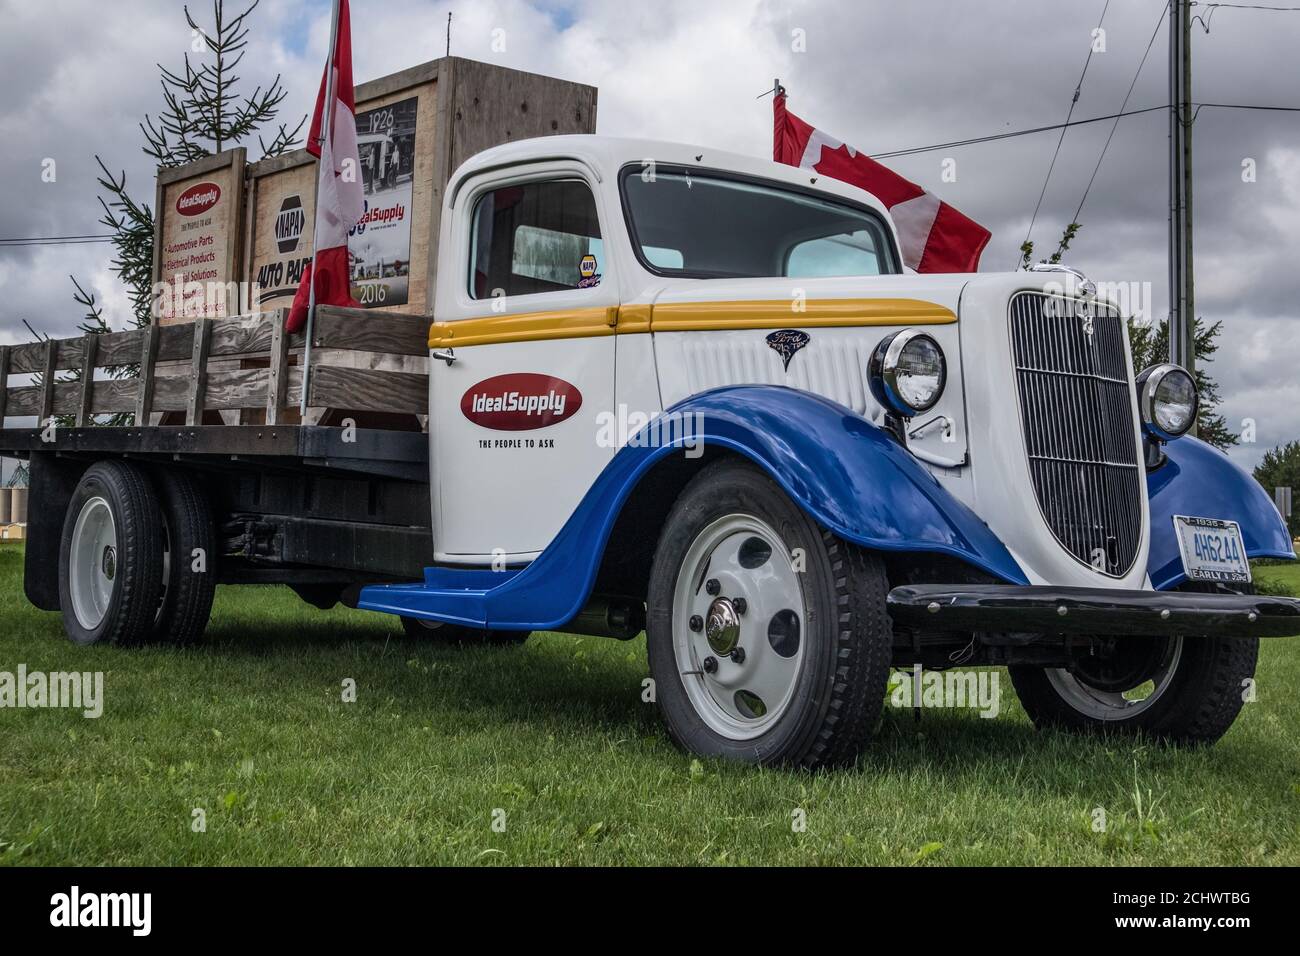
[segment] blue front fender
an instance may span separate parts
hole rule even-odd
[[[696,442],[741,454],[760,466],[822,526],[845,539],[871,549],[904,552],[929,552],[953,556],[1007,583],[1028,584],[1028,580],[1005,546],[969,508],[957,500],[885,432],[841,405],[809,393],[779,386],[733,386],[698,394],[669,409],[659,421],[699,423],[699,431],[675,432],[672,443],[652,445],[639,435],[616,453],[551,544],[531,564],[519,571],[499,573],[430,567],[423,585],[372,586],[362,590],[360,608],[483,626],[540,630],[562,626],[575,616],[589,597],[610,531],[623,505],[641,478],[660,460]]]
[[[1168,462],[1147,475],[1151,537],[1148,567],[1153,586],[1161,591],[1175,587],[1186,579],[1173,519],[1174,514],[1236,521],[1240,525],[1247,554],[1251,557],[1294,558],[1290,535],[1272,500],[1253,477],[1235,464],[1221,451],[1191,436],[1185,436],[1164,446]]]

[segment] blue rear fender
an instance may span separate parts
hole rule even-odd
[[[825,398],[783,386],[732,386],[694,395],[666,411],[658,421],[658,435],[672,435],[668,443],[652,444],[645,430],[615,454],[551,544],[527,567],[507,574],[429,567],[424,584],[367,587],[361,593],[360,608],[492,628],[542,630],[563,626],[578,613],[590,597],[612,527],[638,483],[659,461],[701,445],[742,455],[760,466],[819,524],[844,539],[873,550],[936,553],[959,559],[1000,581],[1027,585],[1027,577],[1003,544],[974,512],[955,498],[888,434],[852,411]]]
[[[1240,525],[1248,557],[1295,558],[1289,533],[1273,501],[1253,477],[1230,460],[1223,452],[1191,436],[1184,436],[1163,446],[1167,462],[1147,475],[1150,510],[1150,550],[1148,568],[1153,587],[1163,591],[1177,586],[1186,580],[1173,519],[1175,515],[1232,520]]]

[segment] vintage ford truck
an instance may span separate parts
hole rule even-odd
[[[1300,633],[1300,601],[1253,594],[1249,558],[1295,556],[1275,505],[1249,475],[1191,435],[1198,403],[1192,377],[1171,364],[1134,373],[1122,311],[1072,272],[921,276],[901,267],[896,226],[871,194],[807,171],[704,148],[582,135],[520,141],[484,151],[458,168],[443,194],[433,319],[321,307],[308,343],[283,331],[280,312],[9,348],[0,357],[0,376],[40,371],[41,383],[3,388],[1,414],[35,416],[39,426],[0,431],[0,451],[31,459],[32,495],[25,592],[36,606],[59,611],[74,642],[196,641],[208,620],[214,583],[285,583],[319,607],[337,603],[400,616],[410,634],[440,641],[516,643],[539,630],[633,638],[645,630],[656,700],[672,738],[690,751],[754,762],[820,766],[853,760],[877,724],[891,668],[1006,665],[1026,712],[1038,726],[1131,732],[1183,743],[1217,740],[1248,697],[1260,638]],[[427,373],[330,365],[325,356],[349,350],[427,357]],[[307,388],[305,407],[351,409],[347,417],[286,418]],[[95,368],[139,364],[139,378],[95,379]],[[135,426],[95,427],[95,414],[133,411]],[[160,359],[193,361],[186,377],[154,375]],[[221,409],[256,414],[242,424],[209,423]],[[210,359],[263,356],[224,371]],[[82,369],[81,382],[56,382],[58,369]],[[184,416],[184,424],[152,425],[162,411]]]

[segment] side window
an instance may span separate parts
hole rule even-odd
[[[556,180],[508,186],[484,194],[476,201],[472,219],[469,286],[471,298],[480,299],[597,287],[600,283],[605,263],[595,201],[586,183],[579,180]]]

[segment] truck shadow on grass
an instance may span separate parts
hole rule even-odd
[[[348,676],[381,692],[410,715],[439,711],[444,719],[454,714],[478,725],[489,719],[533,724],[539,731],[572,730],[577,726],[626,732],[632,725],[646,735],[662,733],[653,705],[642,701],[642,682],[648,675],[643,644],[551,634],[534,635],[525,646],[448,646],[407,636],[397,622],[377,617],[372,621],[322,615],[318,620],[298,618],[292,626],[277,623],[251,628],[232,621],[213,622],[204,643],[205,651],[219,658],[292,659],[295,667],[317,673],[340,674],[340,657],[347,662]],[[285,677],[280,667],[274,667],[277,677]]]
[[[550,634],[536,635],[523,647],[449,647],[408,638],[396,623],[329,617],[298,619],[292,628],[278,624],[251,629],[232,622],[214,623],[205,646],[211,655],[232,660],[247,657],[268,660],[283,656],[310,681],[312,674],[338,674],[342,657],[352,677],[381,692],[413,720],[431,716],[476,727],[504,726],[544,734],[570,735],[580,731],[628,741],[641,757],[670,767],[693,759],[673,748],[652,704],[643,700],[643,681],[648,674],[643,643]],[[857,765],[830,772],[846,776],[934,774],[951,782],[1004,780],[1052,795],[1094,794],[1098,785],[1131,774],[1135,755],[1145,766],[1179,775],[1194,773],[1202,786],[1230,790],[1266,763],[1280,766],[1281,752],[1270,760],[1268,746],[1248,727],[1240,727],[1214,748],[1170,748],[1148,740],[1036,731],[1014,701],[1004,701],[1000,715],[988,720],[971,711],[926,710],[919,724],[909,709],[886,706],[874,738]],[[749,774],[757,770],[717,763],[719,772]],[[802,771],[778,770],[795,778]]]

